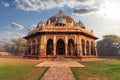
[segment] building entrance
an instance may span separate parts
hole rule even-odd
[[[58,55],[64,55],[65,53],[65,45],[64,40],[60,39],[57,41],[57,46],[56,51]]]

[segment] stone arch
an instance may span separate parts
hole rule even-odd
[[[60,55],[64,55],[65,53],[65,41],[61,38],[57,40],[56,51],[57,54]]]
[[[27,48],[26,55],[30,55],[31,53],[31,41],[28,41],[27,44]]]
[[[37,56],[40,52],[40,39],[37,39],[37,46],[36,44],[37,52]]]
[[[91,55],[94,55],[94,45],[92,41],[91,44]]]
[[[83,39],[81,40],[82,48],[82,54],[85,55],[85,40]]]
[[[35,48],[36,50],[35,45],[36,41],[34,39],[32,42],[32,50],[33,50],[32,54],[35,55]]]
[[[87,53],[85,54],[90,55],[90,49],[89,51],[90,46],[89,41],[86,41],[86,51]]]
[[[68,42],[68,51],[69,55],[74,55],[75,53],[75,45],[73,39],[69,39]]]
[[[31,54],[31,47],[29,47],[28,50],[28,54]]]
[[[53,40],[51,38],[47,40],[46,53],[48,55],[53,55]]]

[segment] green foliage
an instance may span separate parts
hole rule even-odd
[[[23,53],[25,50],[26,40],[22,38],[17,38],[19,39],[13,39],[8,43],[4,46],[6,50],[6,51],[16,53]]]
[[[103,39],[97,42],[98,55],[101,56],[119,56],[120,54],[120,37],[119,37],[116,35],[106,35],[102,37],[104,38]]]

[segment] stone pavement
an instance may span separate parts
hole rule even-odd
[[[71,70],[69,69],[71,68],[65,67],[49,67],[51,68],[47,71],[48,72],[44,74],[46,75],[43,76],[41,80],[75,80],[73,75],[72,74]]]
[[[75,79],[70,69],[70,67],[86,67],[81,64],[75,61],[62,61],[58,60],[60,61],[44,61],[41,63],[35,66],[38,67],[50,67],[46,73],[44,75],[41,80],[75,80]]]
[[[43,61],[43,62],[35,66],[38,67],[84,67],[84,66],[76,61]]]

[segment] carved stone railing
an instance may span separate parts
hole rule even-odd
[[[28,36],[29,35],[39,32],[81,32],[91,35],[93,35],[93,33],[85,29],[81,28],[77,26],[75,27],[71,26],[67,27],[69,26],[43,26],[45,27],[41,27],[41,29],[37,29],[37,28],[33,30],[28,32]]]

